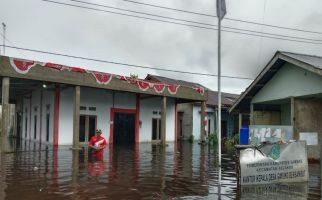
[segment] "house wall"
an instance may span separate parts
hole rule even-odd
[[[194,105],[193,108],[193,131],[194,139],[196,140],[200,140],[200,128],[201,116],[200,111],[201,113],[201,107],[199,106]],[[214,133],[215,130],[214,129],[215,125],[214,127],[215,121],[214,116],[215,109],[212,107],[207,107],[206,109],[207,115],[207,120],[210,119],[211,133]],[[208,129],[208,122],[205,128],[207,131]],[[213,114],[210,114],[211,112]]]
[[[22,138],[32,140],[34,140],[34,117],[36,114],[37,118],[36,140],[40,142],[40,137],[42,142],[46,142],[46,118],[47,110],[46,106],[49,105],[49,111],[48,111],[50,115],[49,128],[49,142],[53,142],[53,110],[54,92],[45,90],[43,90],[42,101],[41,98],[41,93],[40,89],[33,92],[31,93],[30,98],[24,98],[23,101],[22,126],[21,128]],[[42,102],[42,120],[40,120],[40,112],[41,100]],[[27,118],[27,132],[25,128],[26,124],[26,116]],[[40,123],[42,124],[41,131],[40,130]],[[26,131],[27,133],[27,137],[25,137]],[[35,111],[35,108],[37,108],[37,111]],[[31,110],[31,114],[30,116],[30,112]],[[30,103],[31,100],[31,105]]]
[[[140,119],[142,123],[140,130],[140,134],[139,139],[140,142],[148,142],[152,140],[152,118],[155,118],[160,119],[161,117],[160,112],[161,114],[161,97],[154,97],[156,98],[141,99],[140,106]],[[175,104],[174,99],[167,98],[167,105],[166,116],[167,120],[166,125],[166,141],[174,141],[175,139]],[[155,111],[157,114],[152,113]]]
[[[296,97],[314,94],[322,93],[322,77],[313,73],[296,66],[292,64],[287,63],[276,73],[268,83],[266,83],[264,87],[256,94],[252,100],[252,103],[256,103],[274,100],[283,99],[291,97]]]
[[[321,114],[322,106],[322,100],[320,99],[295,99],[294,102],[294,115],[295,119],[294,124],[294,135],[295,139],[299,139],[299,133],[302,132],[317,132],[318,134],[318,145],[311,146],[308,146],[308,157],[314,159],[320,159],[321,143],[322,135],[322,112]]]
[[[275,111],[254,111],[254,125],[281,125],[281,112]]]
[[[193,126],[193,104],[189,103],[185,103],[183,104],[178,104],[177,111],[178,112],[183,112],[182,121],[182,128],[183,138],[180,139],[186,140],[191,136],[193,131],[192,132]]]
[[[102,129],[104,137],[108,140],[110,135],[110,112],[112,108],[132,109],[136,109],[136,94],[124,92],[114,92],[112,91],[81,87],[80,98],[80,105],[87,107],[87,110],[81,110],[80,114],[97,116],[97,127]],[[69,87],[61,90],[60,95],[59,122],[59,130],[58,145],[71,145],[73,140],[73,115],[74,87]],[[154,98],[140,100],[140,121],[142,121],[142,125],[139,129],[139,142],[147,142],[152,140],[152,118],[161,118],[160,114],[153,114],[153,111],[161,112],[161,97],[156,97]],[[40,89],[32,93],[32,99],[25,99],[23,103],[24,111],[22,121],[22,138],[25,138],[25,117],[27,117],[27,139],[33,140],[34,136],[34,116],[37,115],[37,136],[36,140],[40,141]],[[46,141],[46,121],[47,105],[49,105],[50,111],[50,133],[49,142],[53,143],[54,99],[55,92],[44,90],[42,102],[42,141]],[[167,141],[174,141],[175,137],[175,100],[167,97],[167,109],[166,138]],[[88,107],[96,107],[96,111],[89,111]],[[30,100],[31,102],[31,120],[30,117]],[[37,111],[35,111],[34,107],[37,107]],[[27,114],[25,111],[27,108]]]
[[[281,104],[281,125],[291,125],[291,104],[289,103],[285,103],[287,104]]]

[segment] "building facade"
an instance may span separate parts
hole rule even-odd
[[[21,138],[57,145],[72,145],[76,148],[83,143],[87,143],[97,128],[102,130],[108,142],[112,144],[131,144],[139,142],[149,142],[153,141],[165,143],[167,141],[177,141],[177,118],[176,111],[178,102],[191,101],[202,102],[207,100],[207,92],[200,92],[201,88],[192,88],[171,84],[151,82],[132,77],[104,73],[52,63],[46,63],[6,57],[0,57],[0,74],[2,78],[2,117],[1,138],[7,137],[9,127],[8,112],[9,104],[16,104],[16,131],[15,135]]]

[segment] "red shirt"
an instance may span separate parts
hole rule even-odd
[[[89,144],[91,146],[98,147],[102,147],[106,145],[107,143],[104,137],[100,136],[99,138],[95,135],[90,139]],[[103,158],[103,149],[99,150],[94,152],[94,153],[96,157],[100,160],[104,159]]]

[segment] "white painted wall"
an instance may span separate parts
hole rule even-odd
[[[73,86],[68,88],[62,89],[60,92],[60,97],[59,118],[59,126],[58,131],[59,129],[58,144],[61,145],[68,145],[72,144],[73,134],[73,106],[74,90]]]
[[[87,107],[86,111],[81,109],[80,114],[93,115],[97,115],[97,128],[102,129],[104,137],[109,141],[110,127],[110,112],[112,108],[132,109],[136,109],[136,94],[132,93],[119,92],[81,87],[81,98],[80,105]],[[60,95],[59,124],[59,130],[58,145],[71,145],[73,140],[73,112],[74,90],[73,86],[61,90]],[[142,121],[142,125],[139,131],[139,142],[149,142],[152,138],[152,118],[161,118],[160,114],[153,114],[153,111],[161,112],[161,97],[154,97],[156,98],[142,99],[140,103],[140,120]],[[34,116],[37,115],[37,139],[39,142],[40,136],[40,90],[37,90],[32,94],[31,119],[29,114],[30,110],[30,100],[25,98],[23,107],[24,106],[22,134],[24,138],[25,124],[25,118],[27,115],[27,139],[33,139],[34,129]],[[50,133],[49,142],[53,143],[54,100],[55,92],[43,90],[42,117],[42,141],[46,141],[46,114],[47,112],[46,105],[50,104]],[[167,106],[166,141],[174,141],[175,137],[175,106],[174,99],[168,98],[167,101]],[[88,107],[96,107],[96,111],[89,111]],[[31,120],[31,135],[29,132],[30,128],[30,124],[29,120]],[[37,108],[37,112],[33,111],[36,106]],[[27,107],[28,112],[24,113]]]
[[[141,99],[140,106],[140,119],[142,123],[140,130],[139,141],[142,142],[150,142],[152,139],[152,119],[155,118],[161,118],[160,111],[161,113],[161,97],[153,97],[155,98]],[[166,141],[174,141],[175,139],[175,106],[174,99],[167,98],[167,113],[166,119],[167,117],[166,128]],[[153,114],[153,111],[157,111],[158,114]]]
[[[52,142],[53,138],[53,108],[54,96],[54,92],[52,91],[43,90],[42,109],[42,120],[40,117],[40,109],[41,95],[40,89],[35,91],[31,93],[31,99],[24,98],[23,102],[23,106],[22,127],[22,138],[33,140],[34,140],[34,116],[37,115],[37,124],[36,137],[36,141],[40,141],[40,134],[41,136],[42,141],[46,141],[46,115],[47,111],[46,109],[46,105],[50,105],[50,115],[49,142]],[[25,129],[26,123],[25,119],[27,116],[27,137],[25,137]],[[40,125],[42,122],[42,130],[40,133]],[[35,107],[37,107],[37,111],[35,111]],[[30,116],[30,110],[31,112],[31,119]],[[31,108],[30,105],[30,100],[31,102]],[[27,109],[27,114],[26,112]]]
[[[194,105],[193,108],[193,130],[194,140],[200,140],[200,130],[201,114],[200,116],[201,107],[199,106]],[[205,128],[207,134],[209,124],[208,123],[208,119],[212,120],[210,122],[211,124],[210,129],[211,129],[210,133],[214,133],[215,131],[214,127],[215,121],[214,117],[215,109],[211,107],[207,107],[206,110],[207,113],[214,113],[212,114],[207,115],[207,124]]]

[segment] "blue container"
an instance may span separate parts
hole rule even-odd
[[[248,145],[249,135],[249,128],[247,127],[242,127],[240,130],[240,139],[239,137],[240,141],[240,144],[243,145]]]

